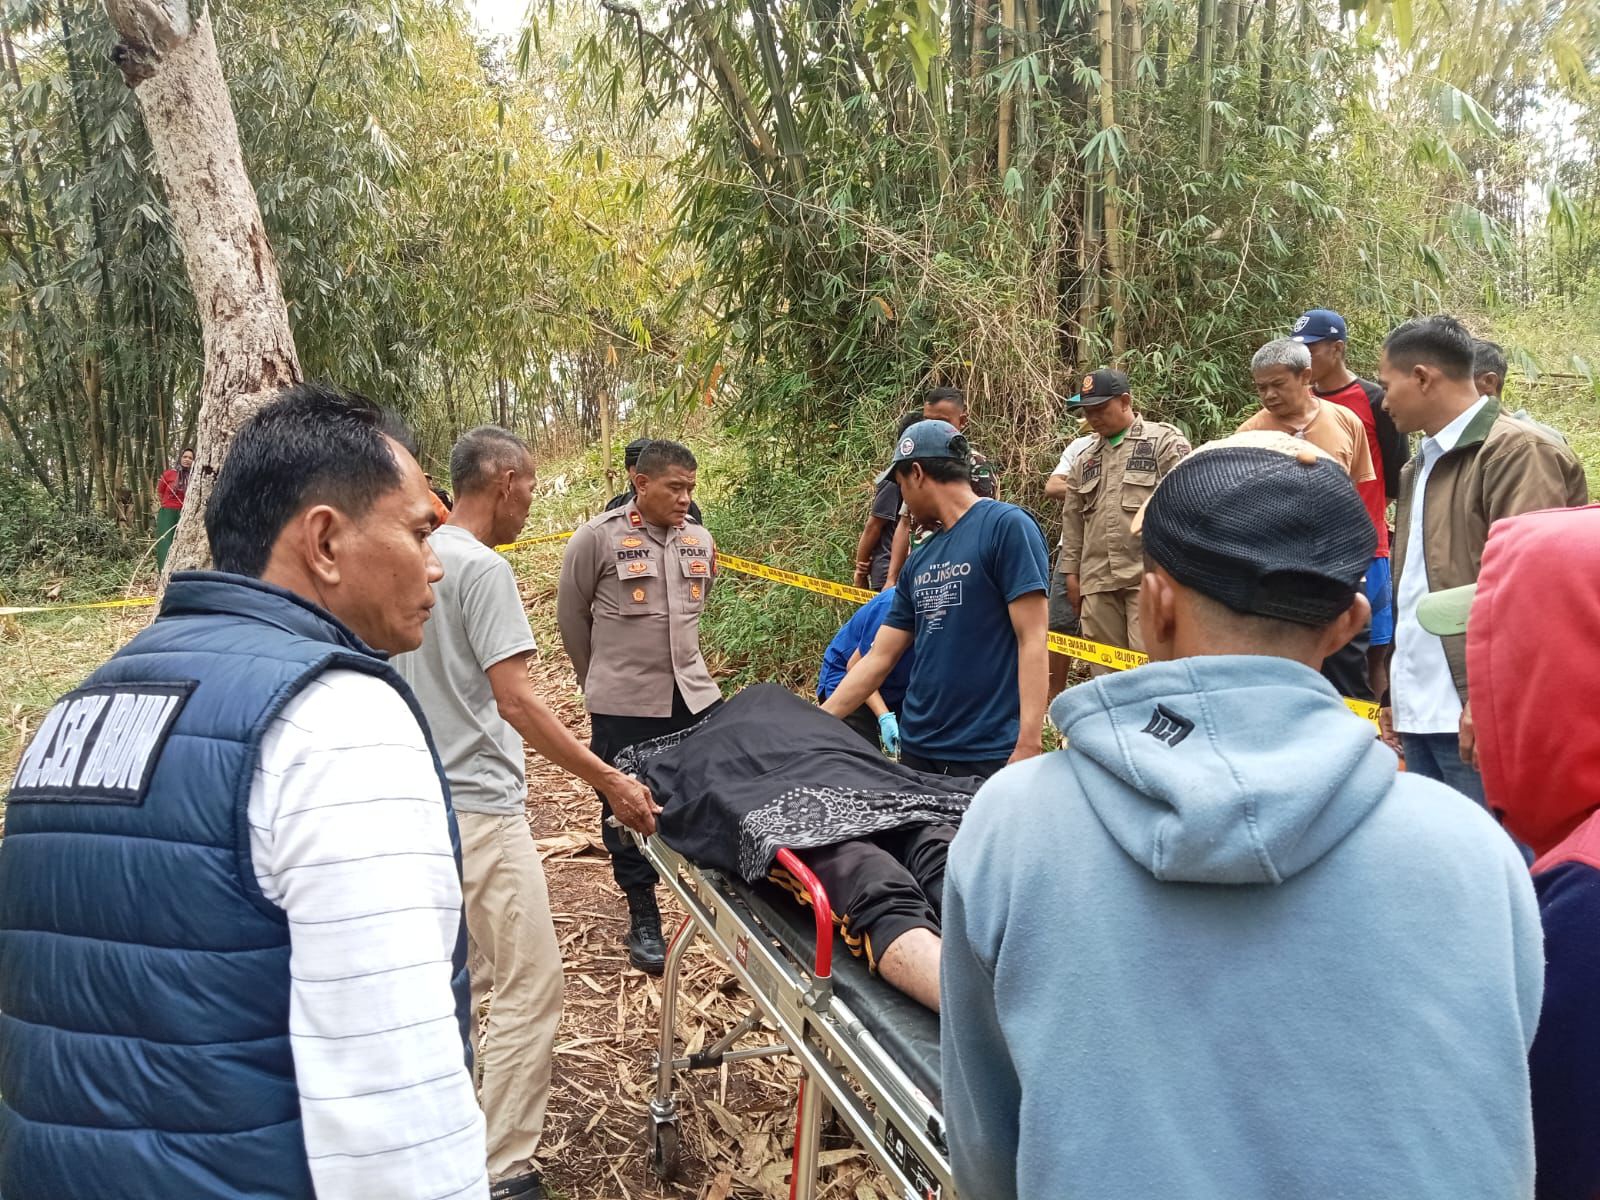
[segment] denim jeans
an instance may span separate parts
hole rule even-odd
[[[1459,738],[1456,732],[1419,734],[1401,732],[1400,736],[1408,772],[1447,784],[1482,806],[1487,807],[1482,779],[1480,773],[1462,760],[1459,751]]]
[[[1498,821],[1500,817],[1487,805],[1481,773],[1460,759],[1458,735],[1453,733],[1419,734],[1400,733],[1407,772],[1445,783],[1482,806]],[[1535,859],[1532,849],[1512,838],[1525,862],[1531,865]]]

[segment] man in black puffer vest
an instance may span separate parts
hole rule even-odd
[[[470,1080],[465,945],[456,832],[437,758],[413,696],[385,658],[419,645],[441,570],[427,543],[435,518],[422,473],[364,398],[300,384],[253,416],[237,434],[205,514],[215,571],[174,574],[156,621],[47,714],[22,757],[8,797],[0,871],[0,1192],[9,1200],[46,1200],[115,1195],[121,1200],[487,1197],[484,1127]]]

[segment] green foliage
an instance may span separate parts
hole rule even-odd
[[[460,429],[490,420],[552,445],[598,433],[603,420],[637,405],[680,369],[674,357],[684,256],[666,235],[668,196],[648,187],[657,137],[634,139],[581,102],[564,49],[577,35],[570,25],[524,78],[508,69],[503,49],[476,41],[456,5],[438,0],[274,0],[211,6],[246,161],[278,261],[304,371],[360,389],[414,418],[428,458],[439,462]],[[100,6],[87,0],[37,0],[0,9],[0,88],[10,152],[0,157],[0,292],[6,296],[6,354],[0,354],[0,419],[17,452],[5,460],[80,511],[109,512],[130,502],[137,525],[150,527],[155,477],[192,432],[202,353],[192,299],[135,99],[111,64],[112,37]]]
[[[714,363],[727,365],[732,419],[804,438],[875,393],[909,398],[926,382],[958,382],[979,398],[978,417],[1004,458],[1023,461],[1079,372],[1112,358],[1130,370],[1142,401],[1201,435],[1221,431],[1253,404],[1243,366],[1250,350],[1311,305],[1334,304],[1352,318],[1366,363],[1386,326],[1419,310],[1524,304],[1559,276],[1568,295],[1595,304],[1593,138],[1564,150],[1526,120],[1535,105],[1575,105],[1591,121],[1592,89],[1570,69],[1548,70],[1539,47],[1596,61],[1592,0],[1554,22],[1536,19],[1535,4],[1480,5],[1470,29],[1438,8],[1386,3],[1341,20],[1320,6],[1110,2],[1115,41],[1102,47],[1092,7],[1070,2],[929,5],[900,3],[708,5],[678,0],[637,12],[615,3],[606,33],[579,46],[587,74],[638,71],[635,118],[648,124],[675,113],[686,127],[675,178],[677,231],[699,254],[697,284],[725,316],[683,353],[696,364],[680,394],[692,395]],[[1536,233],[1546,213],[1525,203],[1541,173],[1548,178],[1549,243]]]
[[[149,548],[105,516],[74,512],[38,485],[19,476],[0,472],[0,580],[0,603],[11,605],[52,601],[99,600],[128,586]]]

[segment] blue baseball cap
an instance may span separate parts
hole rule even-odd
[[[941,420],[922,420],[908,427],[897,440],[891,466],[902,461],[936,458],[966,460],[970,458],[970,448],[966,438],[949,423]]]
[[[1292,326],[1290,340],[1307,345],[1325,340],[1347,341],[1347,328],[1344,319],[1337,313],[1328,309],[1313,309],[1301,315]]]

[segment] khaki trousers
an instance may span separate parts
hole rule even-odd
[[[1083,638],[1104,644],[1142,651],[1143,646],[1139,623],[1139,587],[1087,594],[1082,597],[1081,625]],[[1090,674],[1097,676],[1109,673],[1113,668],[1093,665]]]
[[[541,860],[523,814],[492,815],[458,812],[466,919],[472,949],[470,967],[474,1015],[480,1010],[484,995],[493,990],[483,1047],[476,1060],[487,1127],[488,1173],[492,1183],[537,1170],[536,1157],[551,1089],[552,1059],[563,999],[562,967]]]

